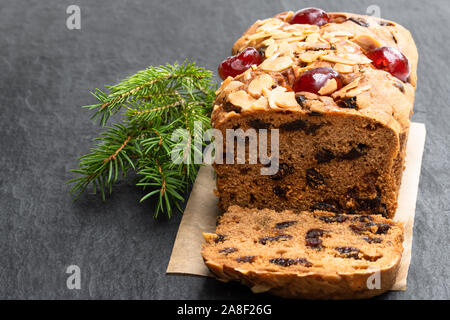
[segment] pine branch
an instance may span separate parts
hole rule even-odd
[[[105,93],[98,89],[93,94],[100,103],[82,107],[94,111],[93,118],[99,119],[99,124],[107,130],[97,140],[96,147],[91,149],[91,153],[79,158],[80,168],[72,171],[82,176],[66,182],[74,184],[72,191],[77,197],[92,183],[94,193],[100,190],[103,200],[112,190],[113,185],[121,175],[125,177],[128,171],[134,170],[140,178],[137,185],[150,190],[140,201],[156,197],[157,203],[154,214],[156,218],[160,212],[164,212],[170,217],[175,209],[180,210],[180,202],[184,200],[182,194],[195,178],[199,165],[194,163],[194,155],[203,152],[190,141],[197,130],[195,124],[198,120],[204,129],[210,128],[210,114],[214,98],[215,87],[211,81],[212,75],[210,71],[197,67],[192,63],[185,62],[180,65],[176,64],[157,67],[150,67],[113,86],[108,86],[109,92]],[[184,129],[190,136],[183,141],[188,141],[183,147],[181,156],[190,156],[183,163],[172,163],[172,156],[180,141],[172,141],[172,133],[179,129]],[[121,111],[123,120],[111,126],[105,126],[111,116]]]

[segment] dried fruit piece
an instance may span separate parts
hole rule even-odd
[[[271,236],[264,237],[259,239],[258,242],[264,245],[268,244],[266,243],[269,242],[277,241],[282,240],[287,240],[292,239],[292,235],[282,234],[281,235]]]
[[[391,47],[380,47],[367,52],[367,57],[373,61],[373,65],[377,68],[387,71],[395,77],[403,81],[403,82],[407,82],[408,78],[410,74],[410,68],[408,60],[398,49]]]
[[[304,102],[308,100],[307,99],[305,96],[301,95],[296,95],[296,100],[299,105],[303,108],[304,108]]]
[[[348,218],[347,216],[337,215],[333,216],[323,216],[319,217],[319,219],[327,223],[342,223],[349,219]]]
[[[293,121],[285,123],[284,122],[281,126],[280,124],[280,129],[282,129],[288,131],[304,130],[307,127],[306,122],[300,119],[298,120]]]
[[[227,235],[219,234],[217,234],[217,236],[214,240],[215,243],[224,242],[226,237],[227,237]]]
[[[309,92],[317,94],[320,90],[329,80],[334,79],[336,82],[336,89],[339,90],[342,86],[342,82],[340,74],[335,71],[331,68],[325,67],[320,67],[309,70],[300,75],[292,87],[295,92]]]
[[[284,177],[293,173],[294,172],[294,168],[290,165],[285,163],[280,163],[279,166],[278,172],[270,177],[272,178],[270,179],[278,181],[279,180],[283,179]]]
[[[336,252],[337,251],[346,258],[360,259],[359,256],[360,251],[358,248],[350,247],[335,247]]]
[[[311,168],[306,170],[306,181],[308,186],[312,188],[316,188],[324,184],[325,180],[323,176],[317,170],[313,168]]]
[[[287,191],[288,190],[279,186],[274,186],[273,189],[273,193],[278,196],[281,197],[286,197]]]
[[[369,231],[366,227],[352,224],[348,227],[354,232],[358,234],[362,234],[368,231]]]
[[[377,234],[386,234],[389,230],[391,226],[387,224],[380,224],[376,225],[378,226],[376,233]]]
[[[218,70],[219,76],[224,80],[229,76],[234,77],[242,73],[248,69],[253,65],[259,65],[262,59],[258,51],[254,47],[250,47],[245,49],[240,53],[234,56],[229,57],[226,59],[219,65]]]
[[[291,221],[285,221],[278,223],[276,223],[275,228],[278,229],[284,229],[289,227],[297,223],[298,222],[293,220]]]
[[[348,152],[344,154],[338,155],[339,159],[344,160],[354,160],[366,155],[367,153],[368,146],[364,144],[360,143],[358,145],[354,147]]]
[[[306,8],[296,12],[289,22],[291,24],[307,24],[321,26],[330,23],[330,19],[327,13],[324,11],[320,9],[316,8]]]
[[[342,211],[339,205],[340,204],[334,203],[333,204],[331,200],[329,200],[325,202],[318,202],[314,204],[311,208],[311,210],[317,210],[333,212],[337,213],[338,212]]]
[[[270,128],[271,124],[272,123],[267,123],[259,119],[255,119],[248,121],[248,125],[256,129],[266,129]]]
[[[357,102],[357,98],[355,97],[351,97],[343,100],[338,101],[338,103],[337,103],[339,107],[344,108],[354,109],[358,109]]]
[[[364,240],[370,244],[375,243],[381,243],[383,241],[382,238],[377,237],[373,238],[367,236],[362,238]]]
[[[310,229],[306,234],[306,238],[315,238],[320,237],[324,235],[326,231],[322,229]]]
[[[238,251],[238,249],[233,247],[229,247],[225,248],[221,250],[219,250],[219,253],[223,253],[223,254],[227,255],[234,252]]]
[[[244,257],[239,257],[235,259],[237,262],[242,263],[250,263],[254,262],[254,261],[256,258],[256,256],[242,256]]]
[[[328,163],[334,159],[335,159],[335,155],[330,150],[323,148],[314,155],[314,157],[318,164]]]
[[[303,265],[308,268],[312,266],[312,263],[307,260],[308,259],[302,258],[293,259],[289,258],[283,258],[279,257],[281,258],[274,258],[269,260],[270,263],[276,264],[284,267],[288,267],[292,265],[296,265],[299,264]]]

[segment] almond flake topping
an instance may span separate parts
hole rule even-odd
[[[307,51],[305,52],[300,54],[299,57],[300,60],[306,63],[310,63],[316,61],[321,55],[325,55],[326,53],[327,52],[319,51]]]
[[[231,81],[224,87],[222,91],[227,92],[225,91],[229,91],[230,92],[235,90],[244,85],[242,82],[238,81]]]
[[[367,86],[364,86],[351,90],[346,93],[346,97],[353,97],[358,95],[362,93],[371,89],[371,86],[369,85],[365,85]]]
[[[359,45],[359,46],[365,50],[371,50],[382,46],[382,44],[376,39],[371,36],[366,34],[362,34],[362,35],[357,36],[353,41]]]
[[[353,66],[349,65],[342,64],[338,63],[336,63],[333,67],[334,70],[338,72],[343,74],[350,73],[354,71]]]
[[[263,89],[263,94],[268,98],[269,106],[274,109],[285,108],[298,108],[299,106],[295,98],[295,93],[291,91],[286,93],[286,88],[280,86],[271,91]]]
[[[263,96],[262,96],[254,102],[251,106],[250,108],[253,110],[265,110],[268,106],[268,99]]]
[[[337,90],[337,81],[334,79],[329,79],[325,84],[318,92],[318,94],[323,95],[329,95]]]
[[[253,80],[250,83],[248,87],[248,91],[251,95],[255,97],[259,97],[262,93],[262,90],[271,88],[274,83],[273,79],[270,75],[266,74],[261,74],[261,75],[257,77]]]
[[[268,59],[267,59],[259,66],[262,70],[271,71],[277,72],[282,71],[290,67],[293,63],[293,61],[291,57],[287,56],[284,56],[280,57],[275,57]]]
[[[241,108],[246,109],[250,107],[255,101],[256,100],[249,95],[249,94],[242,90],[239,91],[231,93],[228,95],[228,99],[230,103],[236,106],[243,107]]]
[[[356,54],[341,54],[339,55],[330,54],[322,56],[321,55],[321,59],[326,61],[344,64],[349,65],[364,64],[368,64],[372,62],[371,60],[364,56]]]

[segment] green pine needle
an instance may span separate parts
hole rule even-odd
[[[71,170],[80,176],[67,182],[73,184],[72,191],[77,199],[90,184],[94,193],[100,192],[103,200],[112,192],[112,187],[122,175],[124,178],[131,169],[139,175],[138,185],[149,191],[140,201],[152,198],[158,199],[154,214],[156,218],[160,212],[164,212],[170,217],[175,210],[180,210],[180,202],[184,200],[182,194],[195,179],[199,165],[193,163],[194,154],[201,152],[192,142],[186,146],[192,149],[189,163],[176,164],[172,163],[171,156],[177,142],[171,140],[172,134],[176,129],[186,129],[193,138],[196,129],[194,123],[199,120],[205,130],[210,128],[210,115],[214,98],[214,88],[211,72],[186,61],[184,63],[147,68],[113,86],[107,86],[107,93],[97,89],[92,94],[100,103],[82,107],[94,112],[92,117],[105,129],[101,137],[95,139],[96,144],[90,153],[79,158],[79,169]],[[120,112],[122,115],[121,120],[110,126],[106,126],[111,117]]]

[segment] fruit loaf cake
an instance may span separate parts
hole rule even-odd
[[[279,153],[275,155],[279,170],[274,175],[261,175],[261,168],[268,165],[259,162],[255,164],[215,163],[220,208],[225,211],[230,205],[257,208],[312,210],[319,209],[342,213],[367,214],[379,214],[385,217],[393,217],[397,206],[397,199],[404,163],[405,151],[414,99],[418,53],[410,33],[397,23],[378,18],[347,13],[326,13],[319,9],[310,8],[296,12],[286,12],[269,19],[256,21],[233,46],[233,55],[219,65],[219,74],[224,80],[218,90],[212,115],[212,127],[221,131],[225,138],[227,129],[257,130],[264,129],[279,129]],[[228,152],[224,138],[223,155]]]
[[[391,288],[394,282],[402,253],[403,226],[377,215],[356,215],[338,214],[321,211],[295,213],[291,211],[278,212],[268,209],[261,210],[231,206],[225,214],[221,216],[215,233],[204,233],[205,243],[202,250],[202,256],[208,268],[221,281],[237,280],[250,287],[254,293],[265,292],[289,298],[320,299],[344,299],[367,298],[380,294]]]

